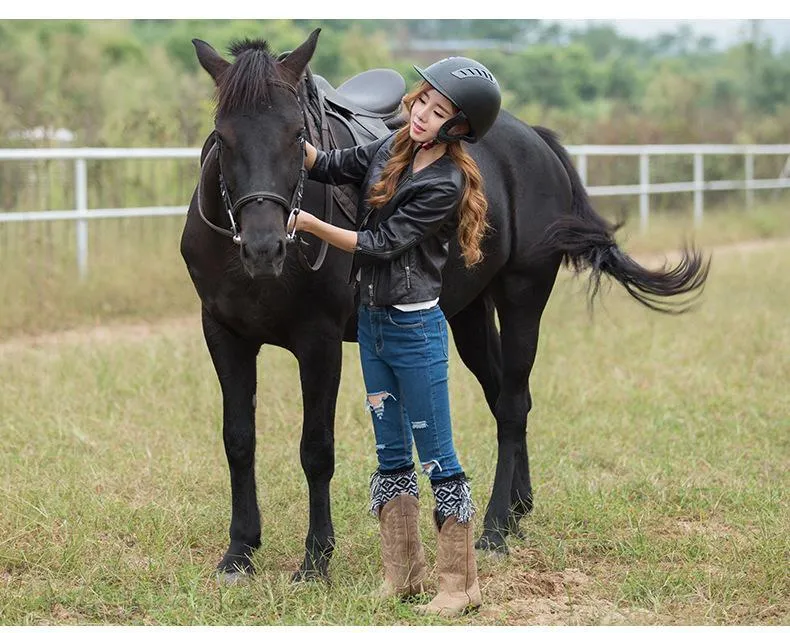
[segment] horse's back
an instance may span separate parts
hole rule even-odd
[[[571,212],[571,187],[568,175],[558,157],[533,128],[503,110],[489,132],[479,143],[467,145],[467,149],[480,169],[488,202],[488,221],[490,228],[483,242],[484,260],[472,269],[465,269],[456,239],[452,242],[450,259],[445,267],[442,306],[448,316],[461,310],[489,287],[493,279],[504,269],[528,270],[534,267],[544,267],[545,263],[534,258],[535,249],[541,242],[547,226],[561,215]]]
[[[572,198],[570,179],[559,158],[532,127],[506,112],[502,112],[491,130],[477,146],[471,146],[471,152],[481,169],[490,205],[490,220],[496,228],[496,223],[511,222],[520,251],[526,243],[539,239],[543,228],[560,215],[569,212]],[[503,212],[510,211],[510,218]]]

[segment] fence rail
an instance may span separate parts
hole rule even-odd
[[[776,145],[589,145],[567,146],[568,152],[576,158],[577,168],[590,196],[639,196],[640,230],[646,231],[649,223],[650,195],[683,192],[693,192],[693,217],[696,225],[702,224],[704,211],[704,192],[709,191],[744,191],[746,207],[752,206],[754,190],[790,188],[790,144]],[[153,206],[126,208],[89,208],[87,161],[109,161],[150,159],[189,160],[196,161],[200,155],[199,148],[59,148],[55,149],[0,149],[0,170],[3,162],[32,161],[74,161],[74,209],[61,210],[0,212],[0,223],[72,220],[76,222],[78,268],[82,278],[88,273],[88,221],[105,218],[181,215],[186,212],[187,206]],[[636,156],[639,160],[639,182],[634,184],[600,185],[587,186],[589,158],[597,156]],[[650,160],[652,156],[693,156],[692,180],[677,182],[651,182]],[[705,180],[705,156],[739,155],[743,157],[743,179]],[[756,156],[788,156],[785,166],[776,178],[754,179],[754,161]]]

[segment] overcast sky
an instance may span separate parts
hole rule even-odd
[[[637,20],[614,19],[612,20],[561,20],[565,24],[577,24],[581,27],[588,23],[612,23],[623,34],[641,38],[654,36],[662,32],[675,32],[680,25],[687,24],[699,35],[708,35],[714,38],[720,46],[727,46],[743,39],[743,33],[750,28],[749,20],[740,19],[708,20],[669,19]],[[790,47],[790,20],[759,20],[759,26],[760,32],[773,38],[775,44],[782,48]]]

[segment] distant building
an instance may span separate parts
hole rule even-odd
[[[47,146],[58,145],[69,145],[75,140],[75,134],[71,131],[64,128],[56,128],[40,126],[34,128],[23,130],[13,131],[8,134],[9,140],[16,141],[26,141],[36,145],[41,145],[43,140]]]

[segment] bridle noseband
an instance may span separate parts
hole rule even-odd
[[[279,194],[267,191],[257,191],[244,195],[233,203],[222,171],[221,148],[221,139],[216,129],[212,133],[214,142],[202,165],[198,189],[198,209],[200,216],[209,227],[221,234],[231,238],[235,244],[241,245],[241,238],[236,220],[237,215],[244,206],[254,201],[260,203],[264,200],[270,200],[285,208],[290,213],[285,227],[300,211],[307,171],[304,165],[306,152],[305,147],[305,132],[304,127],[299,137],[301,160],[298,181],[290,201]],[[209,162],[209,157],[216,149],[217,155],[220,194],[231,225],[231,230],[220,227],[208,220],[202,209],[202,187],[206,166]],[[302,112],[301,100],[295,88],[288,83],[275,80],[271,80],[272,84],[284,87],[293,93]],[[296,238],[296,232],[295,228],[286,233],[286,241],[293,242]]]

